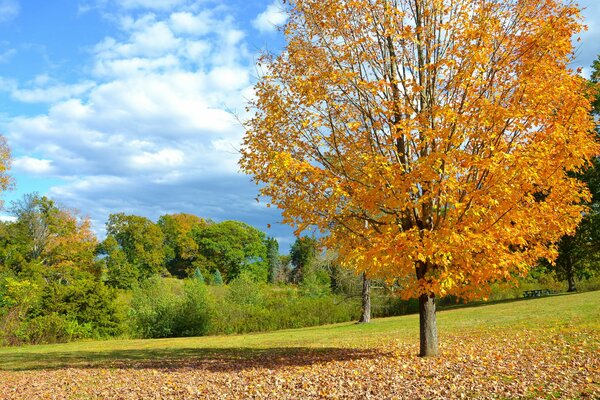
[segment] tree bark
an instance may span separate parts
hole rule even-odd
[[[568,261],[567,259],[568,264],[566,268],[566,272],[568,284],[568,292],[575,292],[576,290],[575,282],[575,278],[573,270],[573,265],[570,254]]]
[[[420,295],[419,300],[420,328],[420,352],[419,356],[424,357],[433,357],[438,355],[438,339],[436,317],[435,295]]]
[[[361,323],[366,323],[370,322],[371,316],[370,288],[370,279],[367,278],[366,273],[363,273],[362,301],[362,313],[360,318],[358,322]]]

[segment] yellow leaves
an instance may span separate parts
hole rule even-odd
[[[354,132],[357,132],[359,128],[360,128],[362,124],[359,122],[352,122],[347,124],[348,129]]]
[[[313,226],[328,233],[328,243],[361,269],[372,259],[375,274],[399,276],[415,290],[414,263],[430,262],[437,270],[431,289],[467,296],[498,277],[522,269],[542,256],[552,257],[555,252],[548,244],[564,233],[572,232],[584,210],[578,204],[590,195],[572,183],[565,172],[578,170],[600,151],[589,132],[593,124],[588,114],[589,104],[581,80],[566,69],[571,34],[579,28],[573,8],[557,0],[521,4],[465,1],[423,3],[423,15],[439,20],[451,41],[444,42],[426,26],[418,26],[407,0],[399,0],[397,9],[382,1],[294,1],[293,17],[287,28],[288,51],[268,63],[268,70],[257,85],[257,100],[250,106],[257,114],[248,124],[241,163],[244,171],[253,174],[273,203],[282,209],[287,222]],[[535,199],[538,186],[552,194],[542,202]],[[367,214],[378,223],[365,230],[363,215]],[[436,59],[421,59],[422,54],[437,54]],[[516,253],[510,246],[525,248]]]

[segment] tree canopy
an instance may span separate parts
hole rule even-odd
[[[468,299],[486,292],[487,283],[523,274],[540,258],[555,259],[557,252],[555,244],[564,233],[573,233],[580,220],[589,191],[569,173],[583,169],[597,152],[585,81],[568,68],[572,53],[571,36],[581,30],[579,10],[575,5],[557,0],[484,0],[480,1],[412,0],[290,0],[290,19],[285,28],[287,46],[280,56],[262,58],[264,73],[255,87],[256,97],[249,106],[256,114],[248,122],[240,164],[262,184],[261,193],[283,210],[284,220],[302,230],[310,226],[322,232],[328,247],[336,249],[345,264],[372,275],[400,279],[405,295],[420,297],[422,324],[429,323],[431,347],[424,346],[422,329],[422,355],[438,353],[434,320],[422,317],[434,313],[433,298],[450,294]]]

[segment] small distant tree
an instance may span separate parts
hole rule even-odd
[[[195,279],[200,282],[205,283],[205,280],[203,275],[199,268],[197,267],[194,272],[194,279]]]
[[[221,274],[219,270],[218,269],[215,269],[214,273],[213,271],[213,278],[212,280],[214,285],[217,286],[221,286],[223,283],[223,279]]]
[[[275,238],[267,238],[266,242],[267,252],[268,274],[268,282],[272,284],[275,283],[279,268],[280,268],[280,263],[279,244]]]
[[[317,240],[312,237],[304,236],[296,239],[290,250],[290,260],[293,268],[292,273],[292,281],[295,283],[300,283],[302,282],[307,269],[309,268],[310,264],[314,262],[317,256]]]

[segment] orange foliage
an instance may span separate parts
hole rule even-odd
[[[593,127],[584,81],[568,68],[572,53],[571,36],[581,29],[578,7],[558,0],[351,0],[291,0],[291,18],[285,29],[288,46],[279,57],[263,57],[264,74],[256,86],[256,97],[250,107],[256,114],[248,123],[240,164],[244,171],[253,175],[263,194],[283,211],[284,221],[299,228],[314,227],[325,234],[325,245],[336,248],[346,264],[371,275],[401,280],[407,295],[455,295],[466,298],[484,295],[488,283],[524,274],[539,258],[553,259],[556,255],[554,243],[564,234],[573,233],[584,210],[580,204],[590,196],[586,188],[567,173],[582,169],[599,150],[590,132]]]
[[[96,237],[91,228],[91,224],[89,218],[79,218],[75,212],[62,209],[56,209],[56,213],[53,216],[47,245],[42,255],[46,264],[55,267],[67,267],[92,272],[96,271],[95,264],[95,253],[98,242]]]

